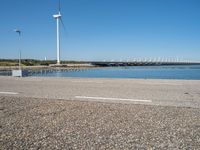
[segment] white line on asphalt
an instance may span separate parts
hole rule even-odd
[[[0,92],[0,94],[8,94],[15,95],[20,93],[12,92]]]
[[[103,100],[117,100],[126,101],[141,102],[147,102],[151,103],[153,101],[151,100],[136,99],[129,99],[117,98],[113,98],[99,97],[94,97],[80,96],[75,96],[75,98],[82,99],[88,99]]]
[[[102,83],[104,82],[92,81],[72,81],[70,82],[77,83]]]

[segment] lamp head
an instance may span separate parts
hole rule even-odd
[[[18,29],[14,29],[14,32],[18,33],[20,36],[21,32],[19,29]]]

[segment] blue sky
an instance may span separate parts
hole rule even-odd
[[[61,11],[66,28],[66,30],[61,29],[61,60],[123,60],[137,58],[176,58],[194,60],[200,60],[200,0],[61,0]],[[23,58],[27,58],[44,59],[45,55],[49,59],[56,59],[56,22],[52,16],[53,14],[57,13],[58,0],[0,0],[0,58],[18,58],[18,47],[21,47]],[[16,28],[22,29],[22,38],[19,46],[17,34],[12,31]]]

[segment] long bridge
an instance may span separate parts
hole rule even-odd
[[[89,62],[93,65],[98,66],[150,66],[167,65],[200,65],[200,61],[149,61],[138,60],[134,61],[97,61]]]

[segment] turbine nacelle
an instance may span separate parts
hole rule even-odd
[[[60,18],[61,18],[61,16],[60,12],[57,14],[53,15],[53,16],[55,19]]]

